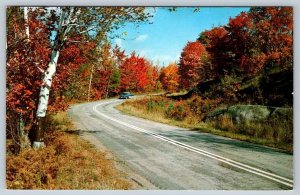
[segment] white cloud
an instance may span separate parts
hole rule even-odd
[[[148,37],[148,35],[146,34],[142,34],[144,35],[139,35],[135,40],[135,41],[141,42],[147,39]]]

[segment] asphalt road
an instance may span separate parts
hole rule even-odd
[[[142,188],[149,189],[170,189],[179,190],[184,189],[233,190],[277,190],[292,189],[293,183],[293,155],[281,152],[270,148],[205,133],[197,132],[174,126],[167,125],[131,116],[125,115],[113,107],[123,102],[124,100],[111,99],[109,100],[73,105],[69,111],[69,114],[74,121],[79,131],[92,136],[101,142],[118,160],[153,185],[152,187],[148,185],[143,185],[143,181],[136,181]]]

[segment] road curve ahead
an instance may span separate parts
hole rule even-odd
[[[270,148],[205,133],[197,132],[174,126],[167,125],[131,116],[126,115],[113,108],[125,100],[119,100],[113,99],[88,103],[73,105],[69,111],[70,116],[76,123],[82,132],[88,133],[97,139],[123,163],[136,173],[150,182],[158,189],[171,189],[178,190],[182,189],[213,190],[224,190],[228,189],[243,190],[268,190],[293,189],[293,155],[280,152]]]

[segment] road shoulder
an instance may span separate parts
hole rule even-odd
[[[80,123],[76,122],[73,119],[73,124],[76,129],[79,129],[84,131],[80,132],[79,130],[79,137],[87,141],[93,145],[96,149],[106,154],[105,157],[107,159],[113,160],[115,168],[126,175],[124,179],[131,184],[132,191],[133,190],[153,190],[158,189],[158,188],[146,179],[140,175],[138,174],[130,168],[122,161],[118,159],[117,158],[114,154],[103,145],[99,140],[89,133],[85,132],[84,130],[87,130]]]

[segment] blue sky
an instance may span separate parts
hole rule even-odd
[[[117,38],[111,41],[113,44],[117,44],[129,54],[133,51],[142,56],[155,63],[159,61],[160,65],[165,66],[171,62],[178,61],[181,51],[188,41],[195,41],[201,32],[212,28],[218,26],[227,24],[230,17],[234,17],[243,11],[248,11],[249,7],[205,7],[200,8],[200,12],[193,12],[194,8],[177,8],[177,12],[171,12],[164,8],[156,8],[153,19],[152,19],[153,24],[140,24],[138,28],[132,24],[127,24],[124,28],[119,29],[119,33],[126,32],[122,38]],[[149,8],[151,12],[154,9]]]

